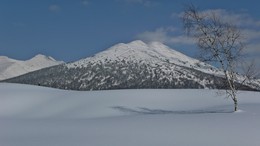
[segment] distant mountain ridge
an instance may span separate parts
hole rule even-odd
[[[61,64],[62,63],[64,62],[60,61],[57,61],[53,58],[49,56],[41,55],[43,54],[39,54],[34,57],[30,59],[25,61],[12,59],[5,56],[0,56],[0,80],[2,80],[15,77],[18,76],[34,71],[44,68]]]
[[[121,43],[113,46],[93,56],[74,62],[60,65],[40,70],[8,80],[6,82],[11,82],[38,85],[71,90],[96,90],[119,89],[169,88],[191,88],[195,89],[204,88],[227,88],[223,86],[224,81],[222,72],[213,66],[207,64],[178,52],[163,44],[158,42],[145,43],[139,40],[125,44]],[[242,89],[252,89],[247,86],[243,86]]]

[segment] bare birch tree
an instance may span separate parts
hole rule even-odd
[[[196,41],[201,54],[200,58],[204,61],[208,61],[212,63],[219,68],[223,72],[223,76],[226,81],[222,84],[226,86],[225,87],[226,95],[232,99],[234,104],[234,111],[238,111],[238,107],[237,92],[238,88],[237,86],[239,82],[241,85],[241,80],[238,79],[237,72],[238,63],[243,56],[242,52],[244,48],[243,40],[241,32],[235,25],[229,22],[224,21],[217,13],[213,11],[205,12],[200,11],[193,5],[189,5],[182,15],[183,24],[186,31],[188,35],[193,37]]]

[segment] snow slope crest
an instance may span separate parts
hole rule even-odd
[[[62,61],[56,61],[54,58],[50,57],[40,54],[39,54],[34,57],[30,59],[25,61],[12,59],[5,56],[0,56],[0,80],[2,80],[14,77],[28,73],[34,71],[44,68],[56,65],[63,63]]]

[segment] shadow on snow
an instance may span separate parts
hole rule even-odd
[[[142,107],[138,107],[137,109],[128,108],[123,106],[115,106],[111,108],[118,110],[118,111],[128,113],[147,114],[199,114],[216,113],[233,113],[233,111],[229,109],[211,109],[195,110],[191,110],[175,111],[168,110],[156,109],[151,109]]]

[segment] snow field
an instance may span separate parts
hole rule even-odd
[[[259,146],[260,142],[259,138],[260,134],[260,93],[256,92],[240,92],[239,97],[239,112],[232,113],[233,106],[231,100],[224,97],[216,95],[216,90],[191,90],[187,89],[177,90],[123,90],[101,91],[89,91],[85,92],[60,90],[34,86],[14,84],[0,84],[0,145],[5,146],[68,146],[155,146],[234,146],[232,145],[241,146]]]

